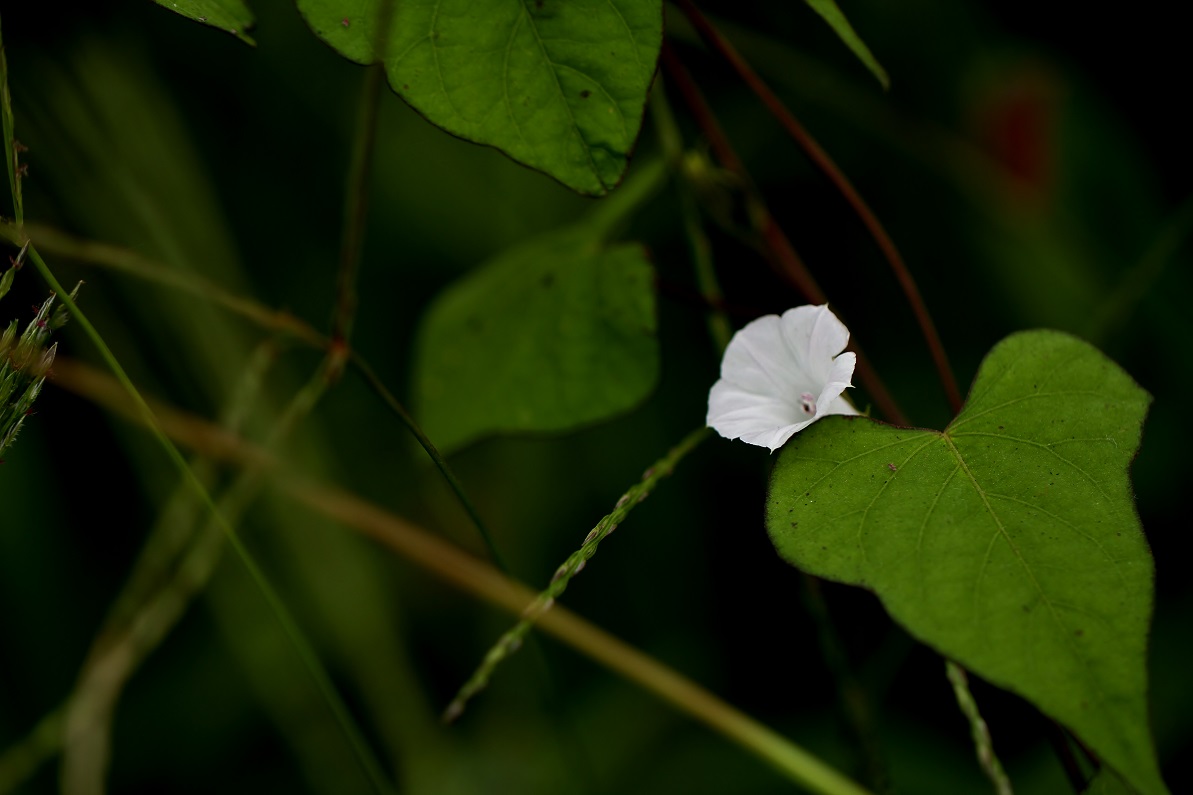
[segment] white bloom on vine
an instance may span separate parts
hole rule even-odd
[[[768,315],[755,319],[736,333],[725,350],[721,365],[721,377],[710,390],[707,424],[724,437],[770,448],[772,452],[782,446],[790,437],[823,416],[834,414],[853,415],[858,413],[841,394],[850,384],[857,358],[853,352],[843,352],[850,332],[826,306],[805,305],[787,310],[782,316]]]

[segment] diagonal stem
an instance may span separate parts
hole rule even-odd
[[[711,429],[702,427],[690,433],[664,456],[647,469],[640,481],[622,495],[611,512],[602,518],[586,537],[580,549],[570,555],[557,569],[548,586],[525,607],[517,624],[501,636],[485,656],[481,664],[460,689],[444,713],[444,721],[454,721],[463,711],[468,701],[486,687],[497,666],[520,648],[524,639],[533,627],[551,608],[567,588],[572,578],[579,573],[596,553],[600,543],[618,527],[638,504],[645,500],[661,479],[671,474],[679,461],[711,434]]]
[[[676,0],[678,5],[710,48],[721,55],[797,143],[809,159],[829,180],[852,208],[875,241],[891,268],[912,309],[930,352],[944,391],[954,412],[960,412],[963,401],[941,340],[915,281],[893,241],[873,211],[833,160],[725,37],[704,17],[691,0]]]
[[[968,679],[965,669],[951,660],[946,660],[946,674],[953,688],[959,707],[969,723],[977,757],[983,771],[990,780],[997,795],[1013,795],[1011,783],[994,751],[992,739],[987,724],[980,714],[978,707],[968,686]]]

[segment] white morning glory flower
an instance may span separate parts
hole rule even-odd
[[[834,414],[854,415],[858,413],[841,394],[850,384],[857,358],[853,352],[843,352],[850,332],[826,306],[805,305],[787,310],[782,316],[766,315],[751,322],[736,333],[726,349],[721,366],[721,377],[710,390],[707,424],[724,437],[770,448],[772,452],[782,446],[790,437],[823,416]]]

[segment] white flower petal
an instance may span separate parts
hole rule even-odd
[[[851,386],[851,378],[856,362],[856,355],[852,352],[845,352],[833,359],[831,363],[828,379],[817,398],[817,416],[839,413],[831,409],[845,389]],[[856,410],[847,413],[857,414]]]
[[[840,395],[850,384],[857,357],[852,353],[841,353],[848,341],[848,331],[826,306],[801,306],[786,311],[782,316],[770,315],[756,319],[737,332],[724,353],[720,378],[710,391],[706,423],[721,435],[777,450],[793,435],[821,417],[832,414],[857,414],[856,410]]]
[[[815,383],[811,375],[804,372],[802,364],[804,357],[793,352],[784,342],[781,320],[777,315],[767,315],[752,321],[735,334],[722,359],[721,378],[753,391],[775,395],[793,393],[797,395],[814,387]]]
[[[782,316],[781,323],[783,338],[794,359],[800,362],[804,371],[816,382],[823,383],[829,376],[828,366],[832,359],[844,349],[848,341],[848,330],[825,305],[819,306],[806,305],[787,310]]]

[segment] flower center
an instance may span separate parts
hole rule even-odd
[[[799,402],[799,409],[808,417],[812,417],[816,416],[817,409],[815,396],[810,393],[806,392],[800,395]]]

